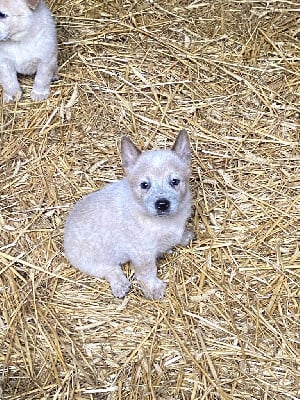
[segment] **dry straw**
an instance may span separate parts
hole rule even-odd
[[[0,211],[1,240],[0,247],[0,345],[0,399],[20,400],[73,399],[181,400],[185,399],[300,400],[299,314],[300,279],[299,220],[300,215],[299,94],[300,81],[299,2],[295,0],[241,1],[232,0],[135,2],[114,0],[104,3],[94,0],[60,0],[49,3],[58,22],[60,81],[53,84],[50,99],[35,104],[28,98],[33,79],[22,77],[25,96],[18,104],[2,105],[0,113],[1,124]],[[143,148],[166,147],[182,127],[189,131],[193,150],[193,173],[191,181],[194,198],[194,212],[190,223],[195,229],[195,238],[188,248],[179,248],[159,261],[159,276],[169,283],[165,299],[155,302],[144,299],[135,284],[125,300],[114,299],[106,282],[85,276],[71,267],[63,256],[62,239],[64,220],[71,205],[82,196],[122,176],[118,147],[121,135],[127,134]],[[125,273],[135,279],[128,264]]]

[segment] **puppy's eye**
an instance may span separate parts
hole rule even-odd
[[[151,186],[149,182],[144,181],[140,183],[140,184],[141,189],[148,190],[146,189],[150,189]]]
[[[0,19],[3,19],[8,17],[8,15],[0,11]]]
[[[178,186],[180,182],[180,179],[176,178],[175,178],[170,181],[170,185],[173,187]]]

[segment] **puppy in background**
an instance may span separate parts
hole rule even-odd
[[[31,98],[36,101],[40,101],[46,99],[49,95],[51,81],[57,79],[57,45],[55,25],[52,15],[43,0],[0,0],[0,82],[3,87],[4,93],[4,102],[10,102],[21,98],[22,92],[17,77],[17,73],[28,75],[36,74],[35,76],[33,88],[31,92]]]
[[[192,238],[192,232],[185,229],[186,222],[191,213],[191,195],[188,182],[190,174],[190,162],[191,154],[188,133],[183,129],[178,135],[172,149],[147,151],[141,152],[129,138],[123,137],[121,143],[122,162],[126,177],[119,181],[108,185],[102,189],[86,196],[76,204],[67,219],[65,227],[64,240],[65,253],[71,263],[83,272],[97,277],[106,279],[110,284],[114,297],[124,297],[130,288],[130,283],[121,268],[121,264],[131,261],[133,265],[136,278],[139,282],[145,297],[151,299],[158,299],[164,297],[166,284],[157,277],[156,258],[177,244],[187,245]]]

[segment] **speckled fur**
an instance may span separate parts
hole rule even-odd
[[[134,267],[136,277],[146,298],[157,299],[164,297],[166,284],[157,277],[156,258],[177,244],[187,245],[193,234],[185,229],[186,222],[191,212],[191,196],[188,183],[190,172],[190,148],[188,134],[181,130],[172,149],[140,152],[128,138],[123,138],[121,147],[123,166],[127,177],[102,189],[86,196],[75,205],[66,221],[64,242],[65,252],[71,264],[87,274],[106,279],[110,283],[114,296],[119,297],[125,296],[130,287],[129,281],[121,269],[121,264],[131,260]],[[159,199],[167,199],[169,203],[168,209],[161,211],[155,206]],[[141,187],[142,182],[148,182],[148,188]],[[175,187],[170,183],[180,181]]]

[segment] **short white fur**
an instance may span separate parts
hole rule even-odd
[[[22,95],[22,91],[17,78],[17,73],[28,75],[35,75],[31,98],[36,101],[40,101],[45,99],[49,96],[51,81],[57,79],[57,42],[55,24],[50,11],[43,0],[0,0],[0,82],[4,91],[4,102],[8,103],[20,99]]]
[[[96,277],[106,279],[110,284],[114,297],[124,297],[130,288],[130,283],[122,270],[122,264],[131,260],[133,265],[136,279],[139,283],[145,297],[152,299],[160,299],[165,295],[166,284],[157,277],[156,259],[177,244],[187,245],[192,237],[192,233],[185,228],[187,220],[191,213],[191,195],[189,187],[190,165],[190,145],[188,135],[183,129],[178,135],[172,149],[164,150],[140,151],[129,138],[123,136],[121,144],[121,154],[126,177],[118,182],[107,185],[102,189],[88,195],[76,203],[66,221],[64,237],[64,246],[66,255],[73,266],[86,273]]]

